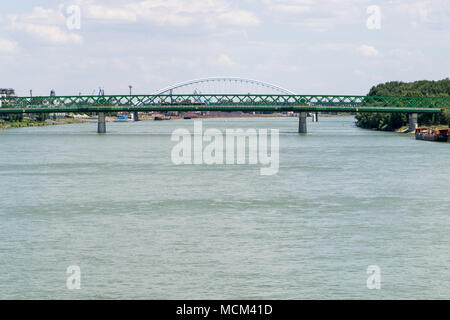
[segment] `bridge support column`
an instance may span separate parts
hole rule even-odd
[[[312,115],[312,122],[318,122],[318,112],[313,112]]]
[[[104,112],[99,112],[98,115],[98,133],[106,133],[106,117]]]
[[[408,132],[413,132],[418,126],[418,114],[416,113],[412,113],[408,114],[409,121]]]
[[[132,112],[132,117],[134,121],[139,121],[139,116],[137,111],[133,111],[135,112]]]
[[[301,133],[307,133],[307,113],[305,112],[300,112],[299,115],[299,127],[298,132]]]

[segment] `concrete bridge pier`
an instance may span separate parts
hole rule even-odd
[[[301,133],[307,133],[307,113],[305,112],[300,112],[299,115],[299,127],[298,132]]]
[[[132,111],[132,119],[135,121],[139,121],[139,118],[138,111],[134,111],[133,113]]]
[[[98,133],[106,133],[106,117],[104,112],[99,112],[98,115]]]
[[[413,132],[418,126],[418,114],[416,113],[410,113],[409,115],[408,113],[409,123],[408,128],[408,132]]]

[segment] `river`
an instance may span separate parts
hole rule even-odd
[[[267,118],[203,119],[204,128],[274,128],[280,130],[279,169],[276,175],[263,176],[259,174],[260,165],[174,165],[171,160],[171,133],[179,127],[193,131],[193,120],[145,121],[134,123],[107,123],[107,135],[97,135],[95,123],[0,130],[0,299],[341,299],[406,299],[425,298],[450,299],[450,144],[417,141],[410,135],[363,130],[356,127],[352,117],[329,117],[312,124],[308,119],[308,135],[297,135],[298,118]],[[79,266],[80,272],[80,290],[69,290],[66,285],[68,266]],[[378,266],[380,289],[368,289],[368,266]]]

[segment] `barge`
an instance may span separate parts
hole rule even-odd
[[[430,128],[420,127],[416,129],[415,134],[416,140],[434,141],[439,142],[447,142],[449,139],[449,129],[436,129]]]

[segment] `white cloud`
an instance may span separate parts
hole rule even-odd
[[[405,19],[406,18],[409,26],[417,27],[421,25],[439,25],[443,26],[448,23],[450,15],[450,7],[447,0],[423,0],[407,1],[407,2],[396,0],[391,0],[388,5],[389,10],[385,10],[387,15],[392,15],[392,18],[397,17]]]
[[[61,24],[65,23],[65,18],[62,12],[63,7],[64,6],[60,5],[56,8],[48,8],[48,9],[40,7],[34,7],[30,13],[25,13],[19,16],[21,20],[26,21],[30,23]]]
[[[248,11],[242,10],[237,10],[233,11],[230,11],[219,14],[218,18],[224,23],[231,24],[229,25],[244,26],[255,26],[259,24],[260,20],[252,13]]]
[[[402,49],[398,48],[397,48],[389,51],[388,54],[389,57],[400,58],[410,57],[414,54],[413,51],[409,50]]]
[[[217,62],[218,60],[219,65],[228,66],[233,66],[237,64],[228,56],[224,54],[221,54],[218,59]]]
[[[115,4],[111,3],[103,4],[89,0],[79,0],[78,2],[87,18],[105,21],[137,22],[136,21],[153,23],[165,26],[187,26],[195,24],[203,24],[207,26],[216,26],[219,22],[224,25],[232,25],[245,27],[259,25],[259,18],[252,12],[234,7],[226,0],[153,0],[131,1],[121,4]]]
[[[16,51],[18,46],[16,42],[11,41],[7,39],[0,38],[0,53],[12,53]]]
[[[362,77],[366,75],[367,74],[363,71],[359,69],[355,69],[354,71],[353,69],[353,75],[360,77]]]
[[[66,26],[66,19],[62,13],[63,6],[59,5],[58,9],[46,9],[39,7],[34,7],[31,13],[19,14],[21,15],[13,14],[8,15],[10,29],[15,30],[22,31],[41,41],[57,44],[71,44],[69,43],[80,44],[84,41],[81,35],[63,30]]]
[[[323,0],[319,1],[307,0],[264,0],[265,7],[272,12],[277,12],[278,14],[274,16],[284,23],[289,23],[296,26],[305,27],[312,30],[321,32],[328,31],[336,26],[362,24],[367,6],[368,0]]]
[[[45,25],[36,24],[32,23],[20,23],[14,22],[12,25],[13,28],[17,30],[23,31],[31,35],[37,39],[42,40],[46,42],[57,44],[70,44],[68,43],[80,44],[84,41],[81,35],[75,33],[71,33],[63,31],[59,26]]]
[[[314,31],[330,31],[337,27],[346,26],[359,26],[362,32],[365,28],[365,23],[369,16],[366,11],[368,6],[376,4],[381,10],[383,23],[391,23],[397,27],[409,27],[429,26],[442,28],[448,26],[448,22],[450,17],[450,6],[448,0],[391,0],[378,3],[371,0],[264,0],[263,3],[273,17],[279,21],[301,27],[305,27]]]
[[[379,51],[374,47],[372,46],[363,44],[357,48],[357,51],[367,57],[376,57],[380,55]]]
[[[308,13],[313,11],[314,1],[310,0],[264,0],[264,3],[272,9],[281,12],[289,13],[291,14]]]
[[[115,20],[133,22],[137,21],[137,16],[136,11],[125,8],[116,8],[98,5],[84,5],[83,8],[83,12],[86,16],[88,18],[103,20]]]

